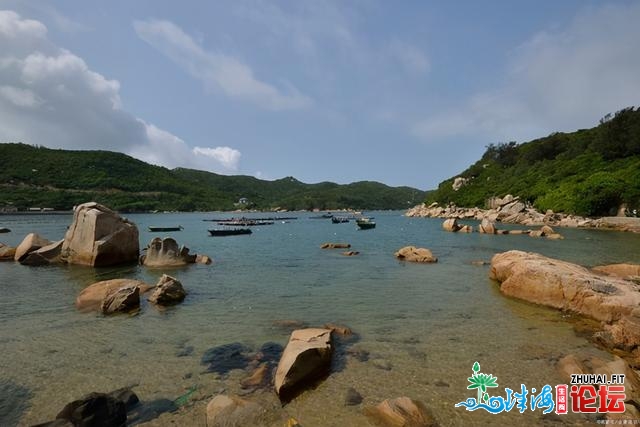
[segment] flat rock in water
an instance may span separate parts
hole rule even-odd
[[[400,397],[395,399],[388,399],[373,407],[369,407],[365,408],[364,412],[367,417],[375,423],[382,426],[395,427],[432,427],[439,426],[431,413],[421,402],[415,401],[407,397]]]
[[[124,288],[138,287],[141,295],[152,287],[143,282],[137,280],[125,279],[113,279],[95,283],[87,287],[79,294],[76,300],[76,307],[81,311],[101,310],[102,304],[106,297],[112,293]]]
[[[413,246],[407,246],[402,248],[395,253],[395,257],[400,260],[419,263],[436,263],[438,260],[432,253],[429,249],[421,248],[417,248]]]

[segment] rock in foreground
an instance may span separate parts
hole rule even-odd
[[[66,233],[61,253],[62,261],[71,264],[78,264],[99,267],[134,262],[138,261],[139,251],[138,229],[135,224],[121,217],[115,212],[104,206],[94,202],[89,202],[76,207],[72,224]]]
[[[417,248],[413,246],[406,246],[397,251],[394,255],[397,258],[404,261],[423,263],[436,263],[438,260],[432,253],[429,249],[421,248]]]
[[[373,407],[367,407],[364,411],[368,418],[378,425],[388,427],[434,427],[438,425],[431,413],[421,402],[415,401],[407,397],[401,397],[394,399],[388,399]]]
[[[127,419],[127,412],[125,403],[107,394],[101,393],[92,393],[82,398],[67,404],[57,416],[56,419],[61,419],[70,421],[75,426],[108,427],[115,426],[125,426]]]
[[[248,401],[236,396],[216,395],[208,404],[206,410],[206,423],[207,427],[224,427],[260,425],[259,420],[262,409],[257,403]]]
[[[93,284],[84,289],[78,296],[76,300],[76,307],[81,311],[102,310],[103,303],[107,298],[110,295],[117,292],[122,289],[129,288],[139,288],[139,294],[142,294],[151,288],[150,286],[143,282],[135,280],[125,279],[114,279],[112,280],[102,281]]]
[[[640,324],[640,294],[635,283],[625,280],[596,273],[578,265],[546,257],[539,254],[519,251],[509,251],[493,256],[490,277],[500,282],[500,289],[503,294],[535,303],[577,313],[603,322],[606,335],[603,339],[607,346],[633,351],[640,345],[640,328],[635,327]]]
[[[327,329],[310,328],[293,331],[278,365],[275,378],[275,390],[282,400],[289,400],[295,393],[327,373],[330,367],[333,350],[331,339],[331,331]]]

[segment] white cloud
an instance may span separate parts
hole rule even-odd
[[[423,52],[415,46],[404,42],[394,41],[388,45],[388,53],[391,58],[399,62],[407,71],[417,73],[424,73],[430,70],[430,63],[425,53]]]
[[[21,18],[17,13],[10,11],[0,11],[0,142],[17,141],[59,148],[80,149],[101,149],[121,151],[152,163],[170,167],[183,166],[224,172],[237,170],[240,153],[226,147],[210,148],[198,148],[228,155],[209,156],[204,162],[201,154],[194,151],[184,141],[168,132],[137,118],[122,108],[119,81],[109,79],[90,69],[83,59],[66,50],[56,46],[48,40],[46,27],[38,21]],[[224,150],[235,151],[235,157]]]
[[[542,136],[554,131],[567,131],[594,126],[603,115],[640,102],[640,56],[637,49],[640,44],[640,2],[626,5],[618,4],[586,9],[576,16],[563,30],[540,32],[520,47],[511,58],[505,73],[503,86],[474,95],[456,108],[436,114],[414,123],[412,130],[414,134],[427,140],[445,137],[475,136],[484,142],[515,140],[526,140]]]
[[[230,170],[237,170],[238,165],[241,155],[239,151],[229,147],[218,147],[214,148],[200,147],[194,147],[193,152],[197,155],[199,155],[213,159],[220,163]]]
[[[202,81],[207,89],[213,91],[220,91],[229,97],[250,102],[260,107],[273,111],[303,109],[309,107],[312,103],[312,99],[302,94],[290,83],[286,83],[284,88],[280,89],[256,78],[252,69],[234,57],[220,53],[206,51],[178,26],[168,21],[154,19],[145,21],[134,21],[134,28],[139,37],[183,68],[192,76]]]

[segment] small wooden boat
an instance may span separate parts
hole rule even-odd
[[[247,228],[231,228],[227,229],[209,229],[208,231],[211,236],[226,236],[241,235],[245,235],[252,234],[252,230]]]
[[[180,231],[184,228],[182,226],[172,227],[161,227],[149,226],[148,229],[152,232],[163,232],[176,231]]]
[[[332,219],[332,223],[336,224],[343,223],[347,223],[349,222],[349,218],[347,217],[339,217],[333,216]]]
[[[356,223],[359,228],[363,230],[368,229],[372,229],[376,227],[376,223],[369,218],[361,218],[356,220]]]
[[[7,228],[1,227],[0,228],[0,233],[7,233],[11,232],[11,230]]]

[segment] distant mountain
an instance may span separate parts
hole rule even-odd
[[[0,143],[0,207],[16,207],[20,209],[43,207],[66,210],[77,204],[92,200],[122,211],[174,210],[185,211],[231,210],[239,207],[261,209],[283,208],[293,210],[318,208],[324,210],[343,208],[364,209],[402,209],[423,201],[425,192],[409,187],[390,187],[380,183],[366,181],[343,185],[327,182],[306,185],[292,177],[271,181],[267,181],[248,176],[228,176],[202,171],[179,168],[173,170],[149,164],[120,153],[105,151],[79,151],[59,150],[14,143]],[[241,198],[246,204],[236,205]]]
[[[597,127],[569,133],[557,133],[522,144],[512,142],[489,146],[480,160],[458,175],[442,182],[436,191],[427,193],[426,201],[444,203],[453,202],[460,206],[483,206],[488,198],[508,194],[519,195],[539,209],[593,216],[607,215],[615,212],[621,204],[626,203],[630,209],[640,210],[640,110],[630,107],[604,117]]]

